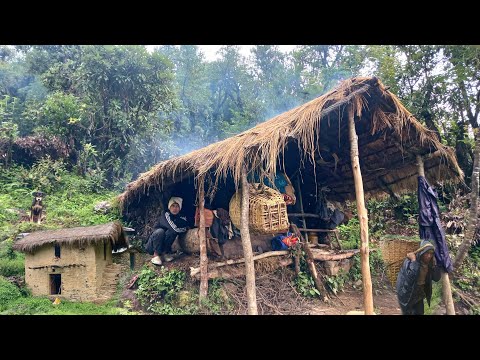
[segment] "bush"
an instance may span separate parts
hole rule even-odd
[[[24,275],[25,271],[24,266],[24,261],[25,260],[20,257],[13,259],[4,258],[0,258],[0,276],[8,277],[11,276],[20,275]]]
[[[342,249],[355,249],[359,247],[360,241],[360,225],[358,217],[353,217],[347,224],[343,224],[338,227]]]
[[[167,270],[162,266],[160,273],[158,273],[145,265],[139,275],[138,282],[139,286],[135,293],[141,304],[143,306],[147,308],[147,310],[158,313],[165,313],[165,311],[169,311],[172,309],[164,309],[161,303],[163,301],[167,303],[173,302],[177,293],[182,289],[185,283],[186,273],[177,269]]]
[[[9,304],[17,299],[22,297],[20,290],[14,285],[7,280],[2,277],[0,277],[0,311],[4,311],[9,305]]]

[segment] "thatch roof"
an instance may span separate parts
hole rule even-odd
[[[161,162],[148,171],[140,175],[137,180],[128,184],[125,192],[118,197],[124,208],[134,200],[138,201],[151,189],[162,189],[184,178],[208,174],[213,176],[215,183],[231,175],[238,188],[242,166],[246,164],[248,173],[258,172],[273,178],[278,166],[285,162],[285,152],[294,148],[300,155],[300,164],[310,161],[314,166],[317,178],[324,178],[324,184],[332,189],[332,193],[343,199],[355,197],[350,160],[348,133],[347,105],[351,104],[354,108],[356,128],[359,139],[360,160],[366,196],[375,196],[382,192],[397,193],[416,189],[416,155],[426,155],[425,166],[426,177],[431,181],[446,180],[458,181],[464,177],[457,163],[453,150],[441,144],[435,133],[421,124],[377,78],[357,77],[346,80],[329,92],[311,101],[275,117],[237,135],[175,158]]]
[[[105,224],[85,227],[79,227],[63,229],[38,231],[29,234],[22,239],[14,243],[13,248],[16,250],[26,252],[32,252],[36,249],[46,244],[74,245],[82,246],[111,240],[114,251],[115,249],[127,246],[127,241],[121,224],[117,221]]]

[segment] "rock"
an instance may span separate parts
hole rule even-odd
[[[358,287],[362,285],[362,279],[361,281],[360,279],[356,281],[354,285]]]
[[[103,201],[98,203],[94,206],[94,211],[97,212],[99,212],[105,214],[109,213],[111,210],[111,204],[107,201]]]

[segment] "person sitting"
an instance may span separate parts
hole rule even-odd
[[[145,247],[147,252],[151,255],[153,255],[151,262],[156,265],[162,265],[162,260],[168,262],[173,260],[173,258],[170,254],[172,245],[175,240],[177,235],[187,231],[187,222],[186,217],[180,215],[183,199],[179,197],[171,197],[168,203],[168,210],[163,212],[154,227],[154,231],[150,236]]]
[[[424,315],[424,300],[426,297],[429,307],[432,294],[432,280],[438,282],[441,277],[440,267],[436,266],[434,255],[434,245],[426,240],[422,240],[416,255],[412,252],[407,254],[407,259],[405,259],[398,276],[396,286],[398,300],[402,311],[402,315]]]

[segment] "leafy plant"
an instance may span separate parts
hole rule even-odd
[[[141,304],[146,307],[149,311],[158,312],[160,308],[159,307],[158,302],[170,302],[174,300],[175,296],[183,287],[185,283],[186,273],[177,269],[167,270],[163,267],[162,267],[159,273],[144,265],[139,275],[138,282],[139,286],[135,293]]]
[[[349,279],[350,277],[349,273],[347,273],[341,269],[335,276],[330,276],[326,275],[325,277],[325,281],[328,286],[333,293],[336,294],[339,292],[343,291],[345,284]]]
[[[294,282],[297,289],[303,296],[310,297],[315,297],[320,296],[320,292],[316,289],[314,281],[311,275],[304,272],[300,272],[298,276],[295,278]]]
[[[14,285],[10,282],[4,278],[0,276],[0,311],[4,310],[8,307],[10,303],[17,299],[21,297],[22,295],[19,289]]]

